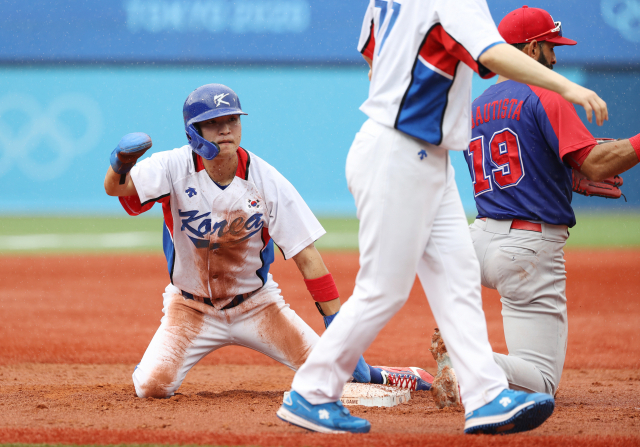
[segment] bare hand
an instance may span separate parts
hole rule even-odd
[[[569,83],[568,88],[560,93],[565,99],[572,103],[580,105],[585,109],[588,121],[593,123],[593,113],[595,113],[597,126],[602,126],[605,120],[608,120],[608,111],[606,102],[599,97],[596,93],[590,90],[573,83]]]

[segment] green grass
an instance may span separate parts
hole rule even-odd
[[[161,233],[163,222],[162,216],[152,217],[110,217],[89,216],[85,217],[0,217],[0,236],[15,235],[44,234],[92,234],[116,232],[127,232],[148,231]]]
[[[0,254],[92,252],[153,252],[160,253],[162,248],[162,217],[95,217],[0,217]],[[567,247],[572,248],[640,248],[640,214],[612,214],[610,215],[582,215],[577,217],[578,223],[571,231]],[[320,250],[356,250],[358,246],[357,236],[358,220],[351,218],[322,218],[321,221],[327,232],[316,244]]]
[[[591,215],[577,216],[577,225],[570,230],[570,237],[568,241],[567,247],[574,248],[636,248],[640,247],[640,214],[613,214],[609,215]]]

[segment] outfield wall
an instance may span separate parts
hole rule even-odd
[[[357,108],[367,96],[367,69],[363,66],[333,67],[185,67],[140,68],[109,66],[64,67],[0,67],[0,191],[0,213],[5,214],[63,214],[122,213],[117,200],[105,196],[102,185],[110,153],[122,135],[136,130],[150,134],[154,142],[152,152],[178,147],[186,143],[181,113],[183,101],[192,89],[205,83],[218,82],[231,86],[239,93],[243,107],[250,115],[243,118],[243,145],[275,166],[295,185],[316,213],[323,215],[354,215],[355,208],[344,177],[345,158],[353,137],[366,118]],[[637,133],[636,98],[640,97],[640,77],[638,72],[598,72],[569,68],[559,71],[577,82],[597,90],[610,105],[610,121],[601,128],[589,126],[597,137],[627,137]],[[625,178],[624,191],[630,202],[577,198],[576,205],[579,209],[601,207],[625,210],[640,209],[640,174],[632,171]],[[461,153],[453,153],[452,158],[465,209],[470,213],[475,212],[469,175]],[[478,79],[474,83],[474,97],[495,81]]]

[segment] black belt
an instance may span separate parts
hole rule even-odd
[[[233,308],[237,306],[252,296],[261,289],[261,287],[253,291],[242,294],[237,295],[226,305],[221,310],[225,310]],[[181,290],[181,293],[184,298],[201,302],[205,304],[214,307],[211,299],[207,297],[201,297],[190,293],[183,290]]]

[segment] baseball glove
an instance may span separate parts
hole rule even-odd
[[[572,187],[573,191],[586,196],[594,196],[614,199],[618,199],[623,195],[619,188],[623,183],[623,179],[617,175],[606,179],[601,182],[590,181],[586,176],[579,171],[572,169]]]
[[[623,179],[618,175],[605,179],[601,182],[590,181],[586,176],[579,171],[572,169],[572,187],[573,191],[586,196],[594,196],[608,198],[617,199],[623,196],[621,191],[619,188],[623,183]],[[607,138],[596,138],[597,144],[602,144],[617,141],[617,139]]]

